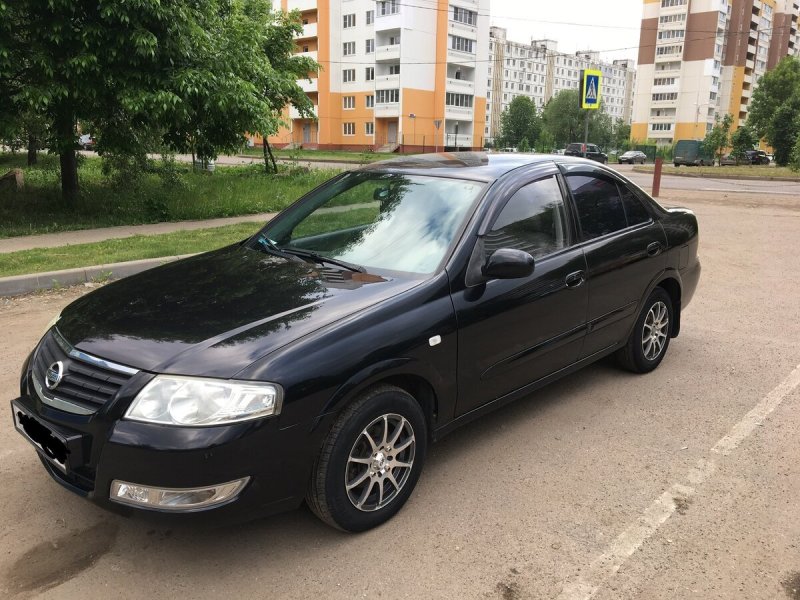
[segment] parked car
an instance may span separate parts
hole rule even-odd
[[[770,159],[765,151],[759,150],[746,150],[745,155],[746,159],[749,164],[758,165],[766,165],[770,164]]]
[[[618,161],[621,164],[644,164],[648,158],[644,152],[633,150],[626,152],[619,156]]]
[[[682,165],[689,166],[697,166],[714,165],[714,156],[704,148],[702,141],[696,140],[680,140],[676,142],[673,153],[673,163],[676,168]]]
[[[571,156],[584,157],[599,162],[607,165],[608,159],[607,155],[600,151],[599,147],[593,144],[572,143],[567,146],[564,155]]]
[[[95,150],[96,146],[96,139],[90,134],[84,134],[79,137],[79,147],[84,150]]]
[[[720,160],[720,166],[733,166],[737,165],[746,164],[744,159],[738,159],[734,157],[730,154],[725,154]]]
[[[173,262],[105,285],[66,307],[23,364],[19,396],[10,403],[15,427],[35,447],[47,472],[62,486],[101,504],[177,513],[215,509],[217,514],[271,513],[296,507],[304,500],[323,521],[347,531],[362,531],[386,521],[404,505],[419,479],[430,443],[463,425],[611,353],[631,372],[647,373],[661,364],[699,281],[698,222],[691,210],[663,208],[633,183],[612,170],[583,159],[538,155],[452,153],[393,159],[339,175],[302,197],[250,238],[221,249]]]

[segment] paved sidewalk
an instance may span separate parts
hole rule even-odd
[[[106,240],[130,237],[136,235],[148,235],[168,233],[176,231],[204,229],[245,222],[263,223],[274,217],[276,213],[261,213],[252,215],[244,215],[235,217],[139,225],[111,227],[64,232],[0,239],[0,254],[36,248],[51,248],[61,246],[97,242]]]

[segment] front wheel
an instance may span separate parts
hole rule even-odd
[[[646,373],[655,369],[663,359],[669,346],[671,326],[673,315],[672,301],[668,293],[661,287],[657,287],[650,295],[646,301],[626,344],[617,354],[619,362],[624,368],[636,373]]]
[[[410,496],[421,474],[427,447],[427,428],[423,411],[415,399],[402,389],[384,384],[368,391],[343,410],[332,427],[316,460],[306,501],[314,513],[327,524],[345,531],[356,532],[364,531],[384,523],[397,513]]]

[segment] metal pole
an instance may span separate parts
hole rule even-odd
[[[655,198],[659,196],[660,191],[661,173],[662,175],[663,158],[657,157],[655,160],[655,164],[653,181],[652,188],[652,196]]]
[[[590,110],[586,110],[584,130],[583,158],[586,158],[587,150],[588,138],[589,124],[589,120]]]

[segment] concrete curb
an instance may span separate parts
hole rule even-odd
[[[76,285],[89,282],[108,279],[117,279],[138,273],[157,266],[194,255],[194,254],[171,256],[69,269],[0,278],[0,296],[15,296],[58,287]]]
[[[780,176],[772,177],[768,176],[764,177],[756,176],[730,175],[697,175],[689,173],[663,172],[663,175],[693,178],[700,179],[711,179],[751,181],[797,182],[800,182],[800,177],[788,177]],[[633,172],[644,174],[653,174],[653,170],[634,167]],[[686,168],[691,170],[691,167]]]

